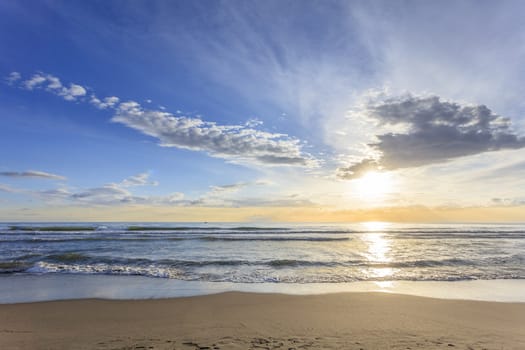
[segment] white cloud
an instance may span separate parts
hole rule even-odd
[[[47,88],[50,89],[54,90],[58,89],[62,89],[63,87],[62,83],[60,82],[59,78],[55,77],[51,75],[47,75],[47,78],[46,76],[48,83]]]
[[[152,186],[157,186],[158,182],[149,180],[149,173],[142,173],[137,175],[131,176],[125,179],[117,185],[124,187],[145,186],[147,185]]]
[[[119,104],[117,110],[122,113],[141,114],[142,112],[142,108],[140,104],[140,103],[131,100],[129,101],[123,102]]]
[[[63,86],[59,78],[49,74],[37,73],[31,78],[22,82],[21,84],[25,89],[30,90],[40,88],[44,88],[48,91],[52,93],[62,97],[68,101],[74,101],[81,97],[85,96],[87,93],[86,89],[82,86],[77,84],[72,83],[67,87]]]
[[[248,127],[253,128],[258,126],[263,125],[263,121],[262,121],[258,118],[251,118],[244,124]]]
[[[196,118],[180,116],[157,110],[146,110],[137,102],[132,100],[119,103],[120,99],[115,96],[107,97],[102,101],[93,94],[88,102],[101,109],[110,108],[115,109],[116,113],[111,120],[120,123],[158,139],[163,147],[174,147],[205,152],[214,157],[223,158],[232,162],[265,165],[287,165],[313,168],[318,166],[319,161],[303,150],[303,145],[299,139],[284,134],[268,132],[254,129],[263,122],[257,119],[252,119],[245,125],[220,125],[214,122],[209,122]],[[57,77],[37,73],[30,79],[21,83],[26,89],[43,88],[70,101],[86,95],[87,91],[83,86],[71,83],[68,88],[64,87]]]
[[[130,101],[119,104],[117,113],[111,120],[120,123],[137,130],[147,135],[157,138],[163,147],[173,147],[206,152],[212,156],[238,162],[263,164],[268,165],[290,165],[311,167],[316,166],[316,160],[310,155],[302,151],[302,146],[299,140],[284,134],[271,133],[240,125],[219,125],[213,122],[207,122],[197,118],[179,117],[166,112],[149,110],[144,110],[136,101]]]
[[[25,88],[29,90],[31,90],[39,86],[45,82],[46,82],[47,78],[42,75],[37,73],[38,74],[33,75],[33,77],[27,80],[26,80],[22,83]]]
[[[119,102],[119,98],[115,96],[106,97],[102,100],[101,100],[94,95],[91,95],[90,103],[94,105],[96,107],[100,109],[114,108],[113,107]]]
[[[5,79],[8,85],[12,85],[17,81],[21,79],[21,76],[19,72],[11,72]]]
[[[85,96],[87,92],[85,88],[79,85],[71,83],[69,88],[63,87],[58,94],[58,95],[63,97],[65,100],[72,101],[76,100],[78,97]]]

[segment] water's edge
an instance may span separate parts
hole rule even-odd
[[[232,291],[266,293],[276,293],[296,295],[308,295],[347,292],[383,292],[444,299],[453,299],[504,302],[525,302],[525,280],[483,280],[444,282],[438,281],[401,281],[293,284],[283,283],[240,283],[189,281],[130,276],[80,275],[56,274],[47,274],[43,275],[12,275],[0,276],[0,304],[7,304],[31,302],[96,298],[100,299],[123,300],[158,299],[206,295]]]

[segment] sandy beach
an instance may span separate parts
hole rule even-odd
[[[213,295],[170,299],[122,301],[93,299],[0,305],[0,349],[312,349],[525,349],[525,303],[506,303],[437,299],[382,293],[344,293],[320,295],[294,296],[288,295],[229,292]]]

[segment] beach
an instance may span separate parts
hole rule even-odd
[[[523,349],[525,345],[525,303],[512,303],[437,299],[386,293],[338,293],[318,295],[297,295],[228,292],[211,295],[149,300],[111,300],[89,299],[10,304],[0,305],[0,349],[454,349]]]

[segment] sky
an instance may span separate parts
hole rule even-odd
[[[464,222],[517,222],[525,218],[525,25],[521,15],[525,10],[523,1],[129,1],[0,1],[0,221],[157,221],[342,222],[369,221]]]

